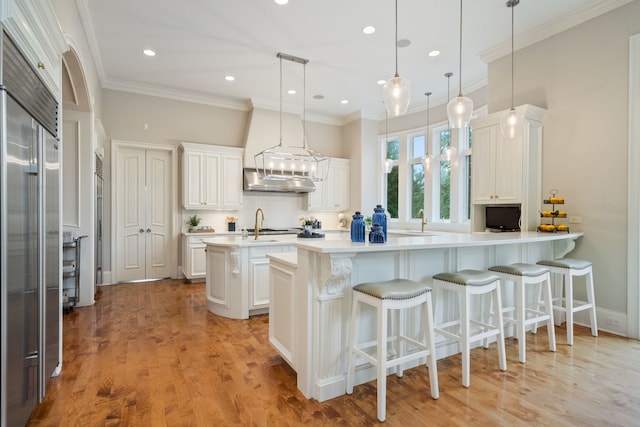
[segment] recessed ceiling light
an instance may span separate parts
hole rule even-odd
[[[228,76],[225,76],[225,80],[230,81],[234,81],[235,79],[235,77],[230,75],[226,75]]]
[[[348,104],[349,102],[350,101],[346,99],[342,99],[344,100],[341,100],[341,104]]]
[[[401,39],[397,41],[397,47],[403,48],[408,46],[411,44],[411,40],[407,39]]]
[[[429,52],[428,51],[428,56],[432,57],[436,57],[436,56],[440,55],[441,52],[438,50],[433,50]]]
[[[369,35],[369,34],[373,34],[376,30],[375,27],[368,25],[370,26],[365,26],[362,30],[363,33]]]
[[[386,82],[386,80],[378,80],[377,83],[379,85],[384,85]]]
[[[150,49],[144,49],[143,52],[143,54],[147,56],[152,57],[156,55],[156,52],[154,50]]]
[[[294,89],[290,89],[286,92],[291,95],[296,94],[296,90]]]
[[[288,3],[288,0],[274,0],[276,4],[280,5],[284,5]]]

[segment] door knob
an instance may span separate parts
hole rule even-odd
[[[140,228],[139,231],[140,233],[144,233],[144,229],[142,228]]]

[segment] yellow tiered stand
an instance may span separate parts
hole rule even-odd
[[[564,205],[564,198],[558,196],[558,190],[551,190],[550,192],[551,196],[547,199],[543,200],[543,205],[551,205],[551,210],[546,210],[540,211],[541,218],[544,220],[550,220],[550,223],[543,223],[538,226],[537,231],[540,232],[569,232],[569,226],[564,222],[556,224],[556,219],[566,219],[567,215],[566,211],[556,209],[556,205]]]

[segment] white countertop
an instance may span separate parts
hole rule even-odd
[[[237,246],[242,247],[294,245],[299,248],[315,252],[326,253],[375,252],[402,250],[454,247],[517,244],[569,239],[574,240],[581,236],[585,233],[549,233],[533,232],[479,233],[419,232],[407,231],[408,236],[399,234],[395,231],[389,234],[387,242],[383,244],[357,243],[351,242],[349,233],[327,233],[324,238],[299,238],[295,235],[272,235],[260,236],[257,241],[251,236],[243,240],[241,236],[223,236],[203,239],[204,243],[214,246]]]

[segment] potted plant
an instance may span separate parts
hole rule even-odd
[[[187,221],[186,222],[187,225],[189,225],[189,230],[191,231],[195,229],[197,229],[198,226],[201,221],[201,218],[196,214],[194,215],[189,217]]]
[[[314,225],[317,221],[316,217],[310,216],[300,216],[299,219],[303,228],[303,232],[308,235],[312,234],[312,230]]]

